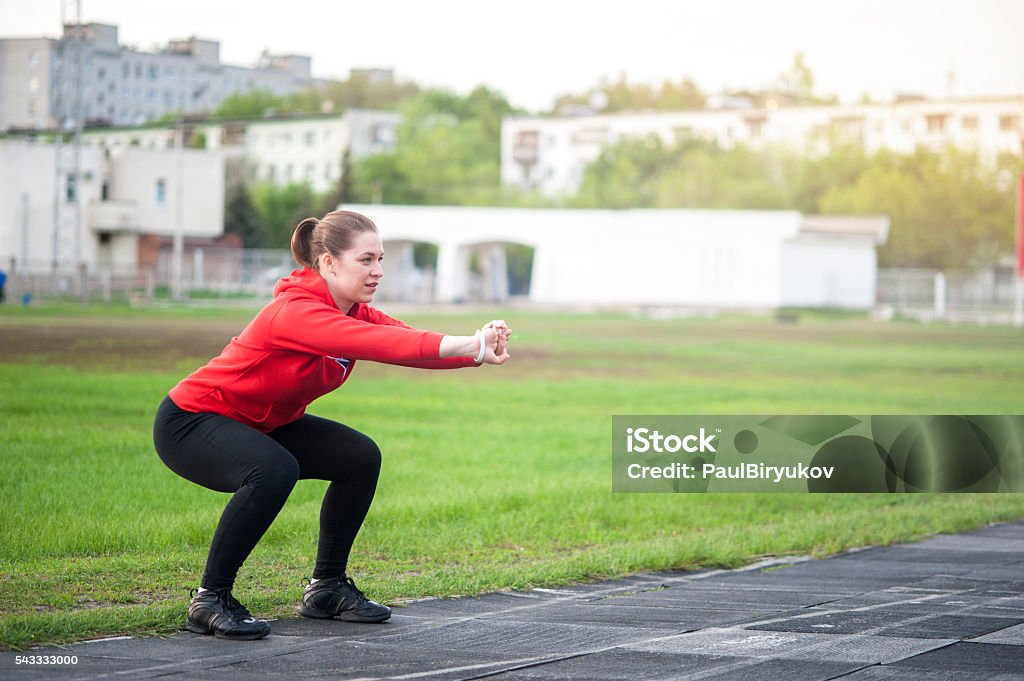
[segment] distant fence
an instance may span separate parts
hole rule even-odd
[[[880,309],[919,319],[977,322],[1008,323],[1014,320],[1019,285],[1013,267],[997,267],[975,271],[896,268],[878,269],[876,302]]]
[[[1014,319],[1018,283],[1012,266],[975,271],[892,268],[878,269],[876,287],[876,309],[883,314],[895,314],[925,320],[936,319],[985,323],[1011,323]],[[155,264],[146,268],[124,263],[106,263],[87,267],[38,261],[20,262],[14,259],[0,266],[7,271],[6,297],[9,303],[45,299],[145,303],[171,298],[172,254],[162,250]],[[213,299],[270,299],[275,282],[297,266],[288,250],[212,248],[190,250],[183,259],[182,285],[184,297],[192,300]],[[434,301],[434,273],[431,269],[390,272],[392,286],[381,291],[380,301],[429,303]],[[470,291],[479,288],[476,275],[470,274]]]
[[[20,261],[14,259],[0,266],[7,271],[6,296],[9,302],[26,302],[43,299],[144,303],[171,297],[173,265],[171,252],[161,251],[155,264],[142,267],[133,263],[100,263],[87,266],[38,260]],[[182,260],[182,295],[188,299],[218,298],[270,298],[276,280],[288,274],[296,266],[288,250],[206,248],[189,251]]]

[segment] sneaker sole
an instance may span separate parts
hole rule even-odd
[[[385,621],[390,618],[391,612],[379,617],[366,617],[347,611],[335,616],[329,612],[303,605],[299,608],[300,615],[310,618],[319,619],[337,619],[343,621],[362,623],[377,623]]]
[[[239,634],[231,635],[219,633],[197,625],[187,621],[185,629],[193,633],[204,635],[212,635],[218,638],[228,640],[257,640],[266,637],[270,632],[269,628],[267,631],[244,634]]]

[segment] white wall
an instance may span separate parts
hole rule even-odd
[[[466,299],[470,250],[508,241],[535,247],[529,300],[543,304],[612,306],[652,305],[769,308],[792,305],[870,308],[874,297],[876,237],[801,233],[803,216],[791,211],[559,210],[353,205],[344,208],[366,214],[376,222],[386,245],[420,241],[439,245],[436,295],[441,302]],[[385,261],[385,288],[392,284],[387,278],[389,253]]]
[[[54,231],[55,151],[54,146],[15,140],[0,140],[0,264],[6,270],[13,255],[20,262],[36,263],[41,268],[48,267],[54,256]],[[78,196],[83,205],[80,227],[81,257],[88,261],[96,256],[94,236],[87,227],[87,206],[89,201],[100,198],[104,163],[101,150],[82,148],[80,158],[82,177],[78,185]],[[66,238],[61,240],[61,260],[72,261],[76,260],[74,234],[65,231]],[[25,205],[23,197],[27,197],[27,221]],[[58,191],[64,192],[63,182]]]
[[[79,253],[75,252],[76,243],[73,232],[72,206],[67,206],[58,259],[62,267],[69,267],[80,260],[91,264],[108,263],[131,264],[137,260],[137,234],[142,233],[173,235],[176,223],[177,158],[174,151],[123,150],[105,159],[104,149],[84,145],[80,151],[81,176],[78,185],[78,198],[81,203]],[[55,149],[53,145],[15,140],[0,140],[0,267],[8,268],[12,255],[23,266],[36,270],[50,269],[54,256],[54,195],[66,191],[63,183],[55,188]],[[214,237],[223,234],[224,175],[222,158],[216,152],[184,150],[184,233],[188,236]],[[119,207],[128,220],[123,224],[100,224],[94,227],[97,211]],[[166,196],[162,208],[156,202],[156,180],[159,176],[166,178]],[[109,202],[100,202],[104,180],[110,183]],[[100,244],[100,231],[111,233],[107,243]]]
[[[181,151],[184,171],[179,181],[178,154],[175,150],[151,150],[128,148],[112,154],[110,162],[111,200],[135,200],[138,210],[138,223],[142,232],[172,236],[176,230],[178,203],[177,196],[178,182],[182,180],[184,193],[182,226],[184,235],[209,237],[223,235],[224,180],[223,157],[220,151],[186,149]],[[160,177],[165,180],[164,202],[160,204],[157,199],[157,181]]]
[[[830,240],[813,237],[803,237],[784,244],[781,253],[781,305],[796,307],[832,307],[856,309],[869,309],[875,305],[877,266],[876,252],[870,240],[858,239]]]

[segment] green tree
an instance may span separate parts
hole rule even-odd
[[[789,167],[794,164],[793,154],[781,149],[757,152],[742,146],[727,151],[697,139],[685,139],[669,146],[654,135],[642,139],[628,138],[606,149],[585,172],[581,188],[572,204],[581,207],[600,207],[776,209],[791,207],[794,189],[791,185]]]
[[[402,167],[399,153],[379,153],[367,157],[352,164],[350,182],[352,202],[361,203],[412,205],[425,203],[425,197],[415,189]]]
[[[860,147],[838,146],[829,154],[812,157],[793,149],[769,147],[757,150],[741,146],[726,150],[697,140],[684,140],[670,145],[653,136],[642,139],[625,139],[609,147],[586,169],[578,195],[569,203],[576,207],[734,209],[789,209],[811,214],[887,215],[890,219],[890,235],[878,254],[881,265],[958,268],[990,265],[1012,250],[1014,202],[1013,180],[1022,171],[1021,159],[1007,154],[994,161],[952,148],[937,152],[919,149],[911,155],[884,151],[869,155]]]
[[[268,238],[266,227],[263,217],[256,207],[248,190],[244,184],[239,184],[231,190],[225,206],[225,213],[224,218],[225,232],[235,234],[241,237],[244,246],[248,248],[261,248],[267,246]]]
[[[398,203],[470,205],[491,205],[508,200],[512,193],[500,187],[500,134],[502,117],[516,111],[501,94],[482,86],[465,96],[442,90],[425,91],[402,105],[403,120],[397,131],[396,149],[393,153],[370,156],[352,165],[352,195],[359,201]]]
[[[269,110],[280,111],[283,107],[284,99],[274,94],[268,89],[256,89],[248,91],[238,91],[228,96],[212,114],[211,118],[222,119],[263,116]]]
[[[640,83],[630,83],[623,73],[616,82],[602,84],[581,94],[566,94],[557,98],[554,105],[554,111],[562,110],[567,106],[591,106],[603,112],[633,111],[642,110],[690,110],[703,108],[708,98],[691,78],[685,78],[678,82],[666,80],[659,85]]]
[[[312,216],[319,217],[322,198],[317,196],[306,182],[281,187],[272,185],[261,185],[253,189],[253,201],[266,226],[267,246],[273,248],[288,248],[293,230],[302,219]]]
[[[813,73],[806,63],[802,53],[796,53],[793,58],[793,62],[788,71],[781,74],[778,80],[778,89],[791,97],[794,103],[799,104],[813,103],[815,99],[814,87],[815,83]]]
[[[972,153],[948,148],[939,153],[921,149],[908,156],[882,152],[874,156],[870,165],[852,185],[834,187],[823,196],[820,203],[821,213],[888,215],[891,221],[889,238],[879,253],[880,264],[887,266],[913,266],[949,269],[992,265],[1002,255],[1012,251],[1014,202],[1012,177],[1022,169],[1021,160],[1005,155],[994,162],[987,161]]]
[[[420,87],[412,82],[397,82],[388,79],[380,80],[371,78],[367,73],[357,72],[344,81],[335,81],[327,84],[323,94],[332,104],[335,110],[351,108],[396,109],[403,102],[416,96],[420,91]]]

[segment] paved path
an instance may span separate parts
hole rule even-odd
[[[297,619],[274,621],[272,635],[258,642],[231,642],[185,633],[169,638],[104,640],[31,653],[77,655],[78,665],[61,667],[14,667],[12,653],[0,653],[0,679],[123,679],[150,678],[290,681],[294,679],[644,679],[787,680],[840,678],[848,681],[913,680],[1001,681],[1024,680],[1024,521],[908,545],[860,550],[826,560],[793,559],[763,563],[742,570],[647,574],[614,582],[459,599],[421,601],[397,609],[390,622],[376,626]]]

